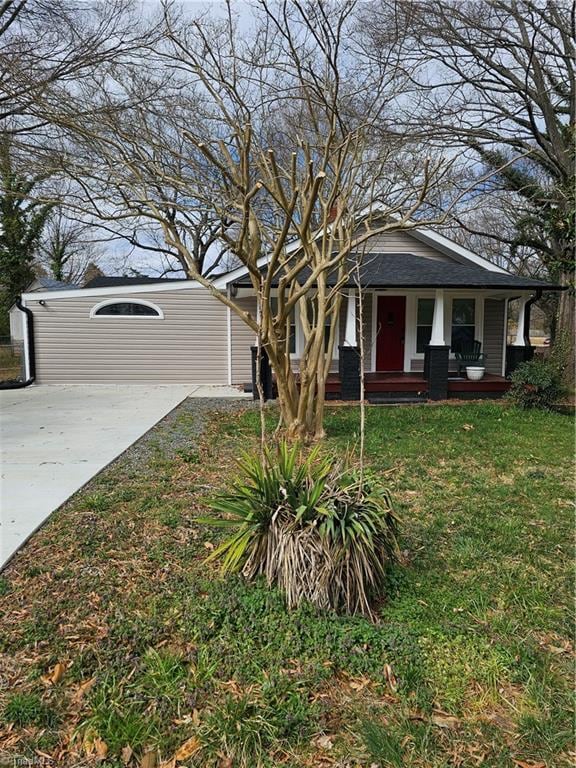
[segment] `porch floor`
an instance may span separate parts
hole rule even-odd
[[[415,393],[425,395],[428,389],[428,383],[422,373],[384,372],[369,372],[364,375],[364,384],[366,395],[380,393]],[[481,381],[471,381],[464,377],[459,377],[455,372],[449,374],[448,385],[448,396],[458,397],[459,393],[467,394],[474,393],[492,393],[496,396],[503,394],[509,389],[510,383],[506,378],[493,374],[486,373]],[[341,389],[340,376],[334,372],[329,374],[326,386],[326,394],[338,395]]]

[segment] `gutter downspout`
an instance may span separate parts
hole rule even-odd
[[[526,303],[524,309],[524,338],[525,346],[531,348],[530,333],[531,308],[533,304],[541,298],[543,292],[541,288],[537,288],[535,293]]]
[[[24,381],[12,382],[0,382],[0,389],[17,389],[26,387],[32,384],[36,378],[35,350],[34,339],[34,327],[33,314],[31,310],[23,305],[20,295],[15,302],[18,309],[26,314],[26,339],[24,347],[25,360],[28,369],[26,372],[28,377]]]

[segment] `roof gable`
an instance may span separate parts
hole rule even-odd
[[[457,243],[453,240],[443,235],[428,228],[422,228],[414,229],[410,233],[414,238],[433,247],[440,253],[446,254],[451,258],[460,263],[465,264],[470,263],[490,271],[505,274],[512,274],[487,259]]]

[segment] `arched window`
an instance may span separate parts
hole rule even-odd
[[[116,318],[120,317],[135,318],[149,318],[163,319],[164,316],[162,310],[154,304],[145,300],[129,298],[131,299],[115,299],[103,301],[93,307],[90,312],[90,318],[101,317],[109,317]]]

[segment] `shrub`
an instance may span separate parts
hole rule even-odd
[[[509,392],[509,398],[517,405],[523,408],[533,408],[550,409],[562,394],[561,373],[554,361],[536,357],[521,364],[511,375],[512,386]]]
[[[322,456],[317,448],[305,456],[298,444],[291,448],[282,442],[275,450],[267,450],[262,458],[246,456],[239,462],[242,474],[229,491],[213,500],[211,506],[225,517],[202,519],[204,523],[237,529],[208,558],[222,558],[224,572],[241,571],[249,580],[263,574],[269,585],[277,585],[284,593],[289,609],[306,599],[318,608],[372,616],[372,600],[381,593],[387,564],[400,558],[396,533],[398,519],[393,509],[389,492],[372,474],[362,474],[347,461],[330,455]]]

